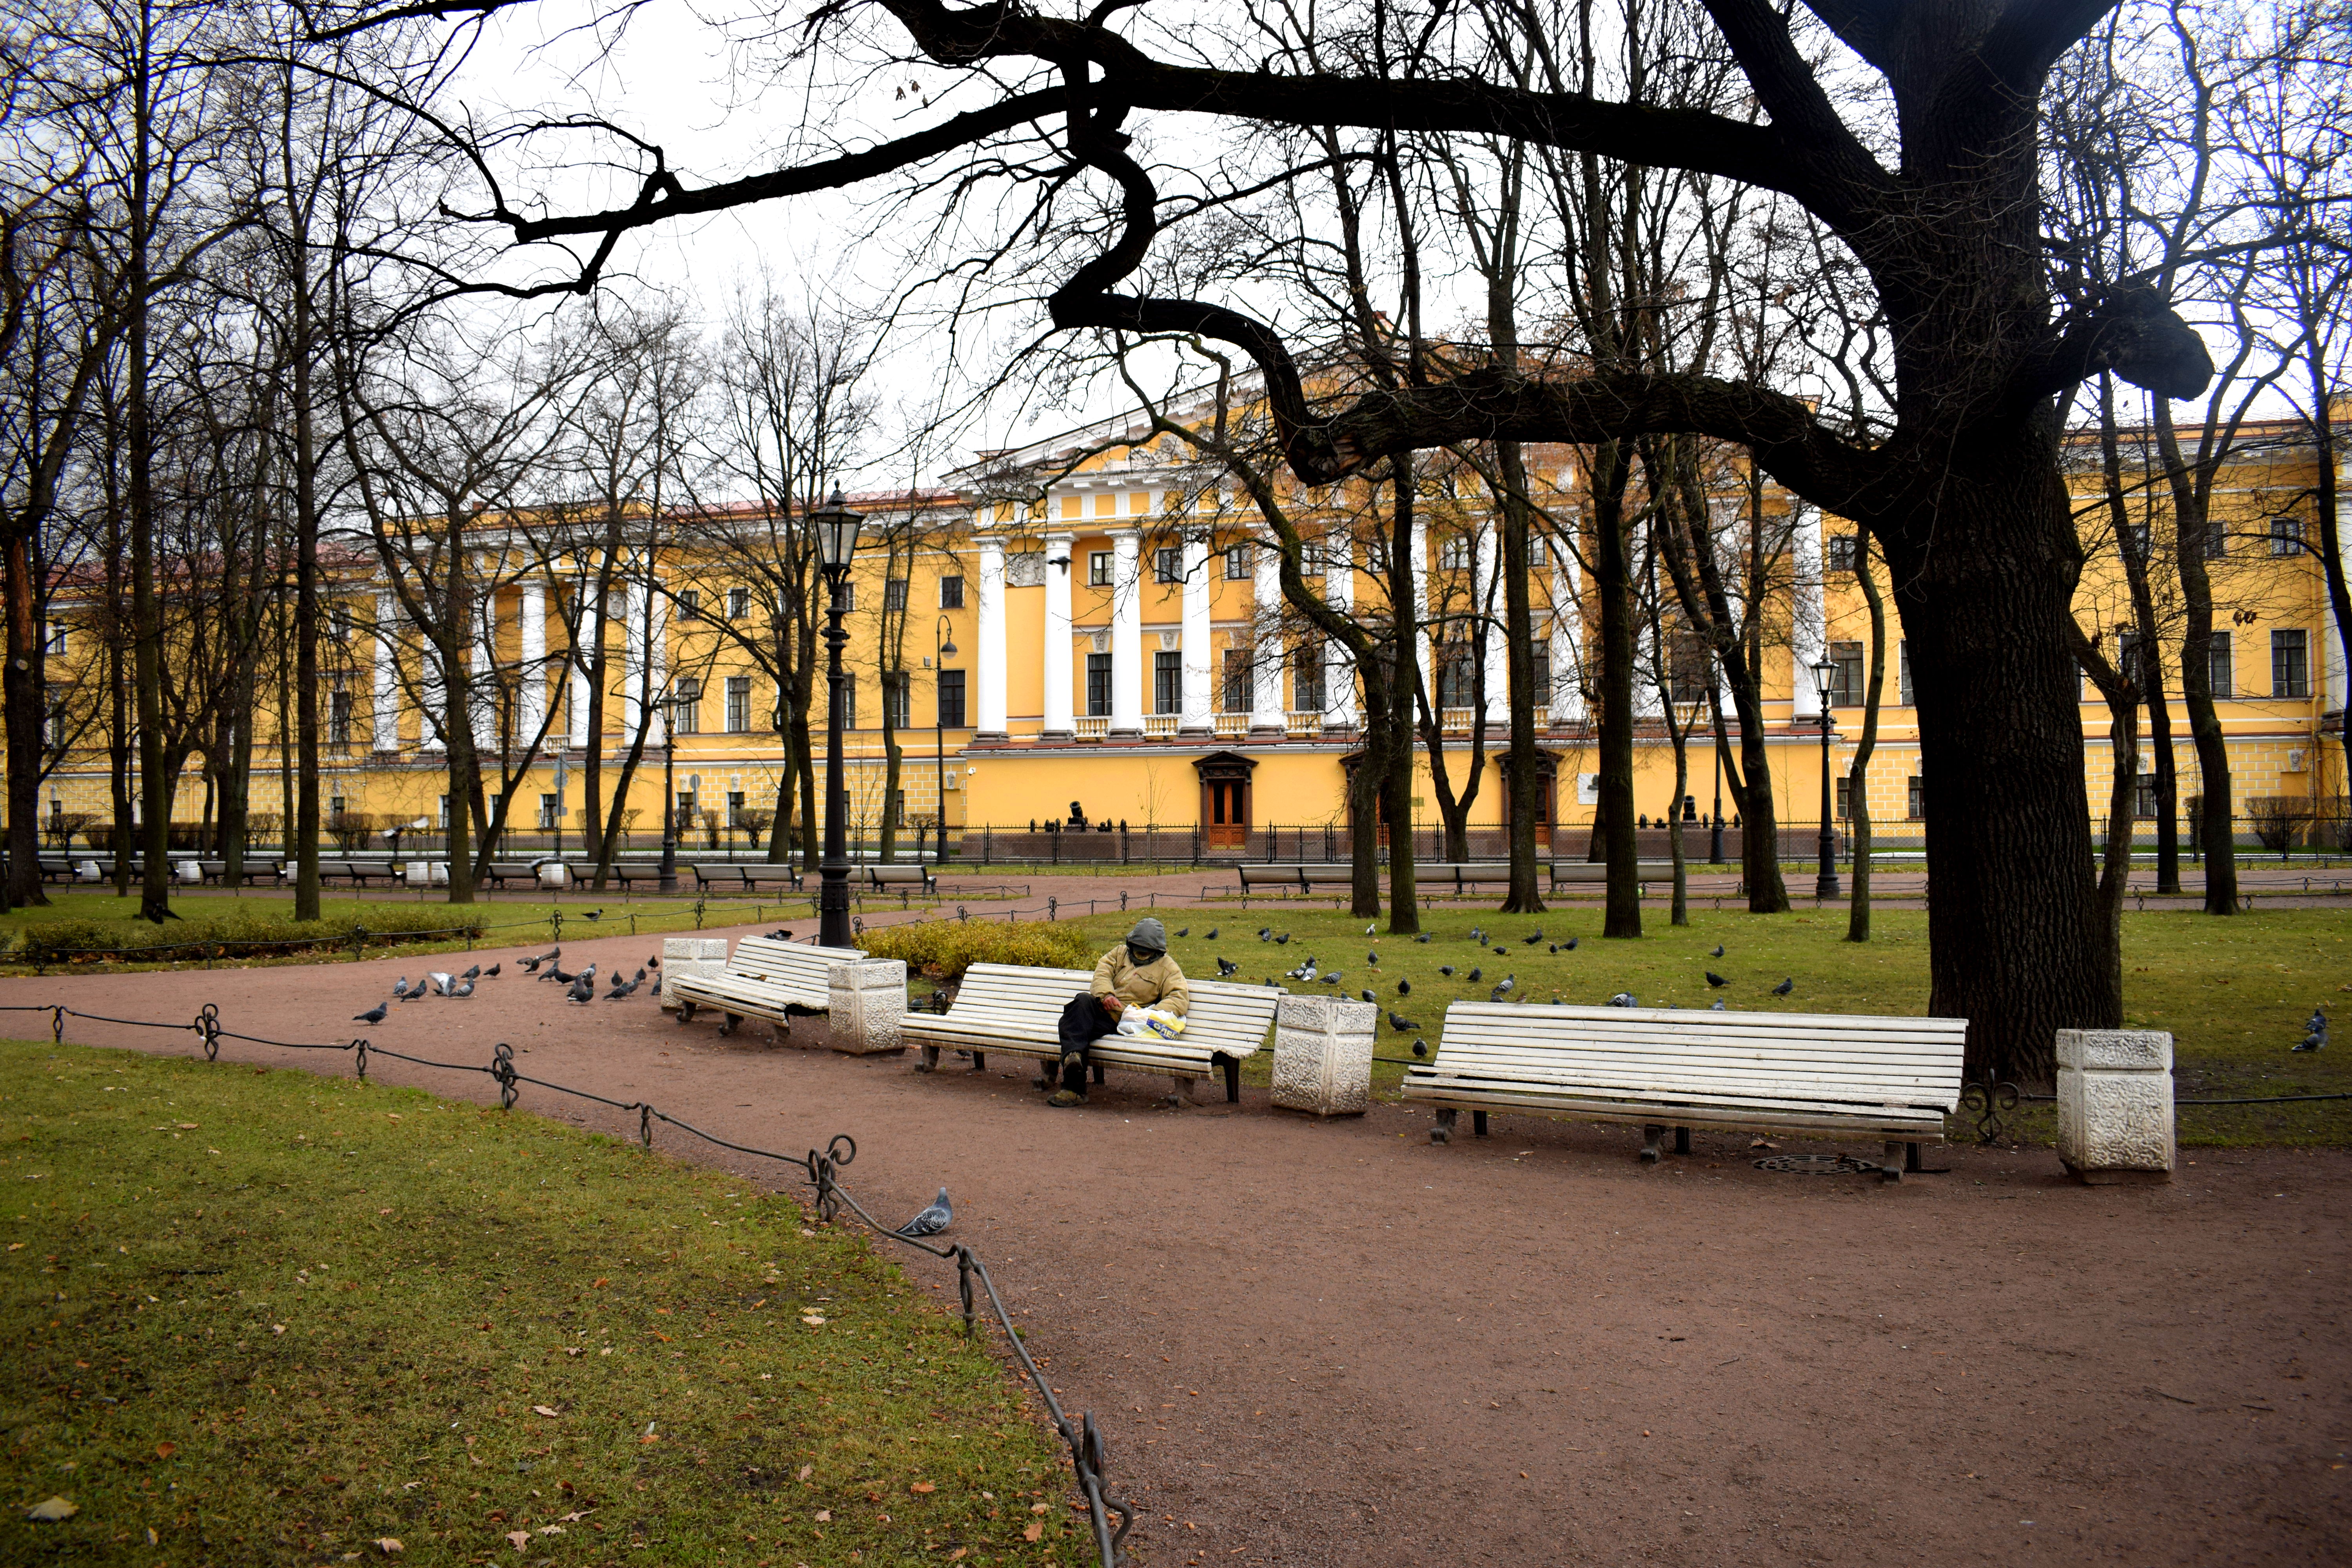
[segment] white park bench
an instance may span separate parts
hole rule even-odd
[[[1435,1058],[1407,1068],[1402,1097],[1437,1108],[1431,1141],[1447,1142],[1459,1110],[1472,1110],[1475,1133],[1485,1135],[1488,1112],[1501,1111],[1640,1124],[1645,1131],[1642,1160],[1654,1163],[1666,1127],[1677,1129],[1677,1152],[1686,1152],[1693,1126],[1764,1132],[1814,1131],[1857,1133],[1885,1140],[1885,1180],[1899,1181],[1904,1168],[1917,1169],[1918,1145],[1942,1142],[1945,1120],[1959,1103],[1966,1019],[1494,1004],[1456,1001],[1448,1007]]]
[[[971,1051],[974,1070],[982,1070],[990,1050],[1057,1063],[1060,1053],[1058,1023],[1065,1005],[1091,984],[1092,971],[976,963],[968,969],[945,1015],[908,1014],[902,1025],[905,1037],[921,1048],[920,1071],[935,1071],[941,1048]],[[1274,987],[1189,980],[1191,1000],[1184,1034],[1177,1039],[1120,1036],[1097,1041],[1088,1051],[1098,1082],[1105,1064],[1171,1078],[1175,1095],[1190,1100],[1198,1079],[1223,1073],[1228,1102],[1239,1100],[1239,1064],[1262,1048],[1284,991]]]
[[[665,990],[678,1005],[678,1023],[690,1023],[698,1007],[722,1014],[721,1036],[729,1034],[747,1016],[767,1019],[781,1030],[789,1029],[793,1010],[824,1013],[830,1006],[830,972],[838,964],[856,963],[866,956],[858,950],[824,947],[763,937],[740,938],[722,972],[665,979]]]

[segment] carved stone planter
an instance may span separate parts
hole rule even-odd
[[[1332,997],[1297,996],[1285,998],[1277,1006],[1274,1051],[1272,1101],[1276,1106],[1324,1116],[1364,1114],[1370,1104],[1370,1071],[1380,1010],[1377,1005]]]
[[[2175,1160],[2172,1036],[2162,1032],[2063,1030],[2056,1032],[2058,1148],[2063,1163],[2082,1181],[2095,1184],[2170,1181]]]
[[[570,881],[568,867],[559,861],[546,861],[536,866],[537,883],[541,889],[559,891],[568,888]]]
[[[715,973],[724,969],[729,949],[724,938],[672,937],[664,939],[661,956],[663,989],[660,1005],[664,1010],[675,1012],[677,1006],[670,984],[688,977]]]
[[[905,1049],[902,1028],[907,1004],[907,973],[904,960],[868,959],[833,966],[828,976],[830,1044],[834,1049],[848,1054],[883,1054]]]

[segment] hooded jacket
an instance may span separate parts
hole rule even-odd
[[[1115,994],[1125,1003],[1156,1007],[1179,1016],[1187,1016],[1190,1002],[1188,983],[1175,960],[1164,953],[1149,964],[1136,965],[1132,961],[1125,940],[1103,954],[1095,967],[1089,993],[1098,997]]]

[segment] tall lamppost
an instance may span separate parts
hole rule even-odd
[[[1836,665],[1825,658],[1811,668],[1820,699],[1819,715],[1822,738],[1822,780],[1821,817],[1818,846],[1819,863],[1815,891],[1817,899],[1841,896],[1840,880],[1834,868],[1833,811],[1831,747],[1834,721],[1829,697],[1837,670]]]
[[[664,772],[665,801],[664,827],[657,888],[664,892],[677,891],[677,856],[678,835],[678,816],[674,771],[677,692],[674,688],[665,692],[659,710],[664,729]]]
[[[816,535],[822,570],[828,590],[826,640],[828,689],[826,803],[818,908],[820,945],[841,948],[852,946],[845,837],[847,804],[844,773],[844,694],[843,651],[848,639],[843,626],[845,589],[863,515],[848,509],[837,484],[827,500],[809,516]]]
[[[1725,865],[1724,829],[1722,809],[1722,739],[1719,733],[1712,736],[1711,749],[1714,762],[1714,796],[1711,820],[1709,862],[1714,865]]]
[[[944,658],[958,652],[949,631],[949,618],[942,613],[935,625],[935,727],[937,752],[938,834],[937,865],[943,870],[947,844],[945,816],[944,715],[938,706],[936,694],[944,676]]]

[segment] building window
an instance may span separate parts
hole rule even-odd
[[[333,745],[343,746],[350,744],[352,705],[352,693],[337,688],[329,693],[329,742]]]
[[[1711,649],[1706,641],[1688,629],[1677,629],[1671,637],[1668,647],[1667,700],[1679,704],[1703,700],[1706,696],[1711,666]]]
[[[1180,547],[1163,546],[1155,549],[1153,554],[1153,572],[1155,583],[1164,584],[1179,583],[1183,577]]]
[[[352,609],[347,605],[338,604],[331,608],[330,622],[330,636],[331,640],[339,644],[346,644],[350,642],[353,626]]]
[[[1248,713],[1254,711],[1254,691],[1253,650],[1248,647],[1228,647],[1223,653],[1223,678],[1222,711],[1228,713]]]
[[[1320,577],[1326,574],[1325,543],[1321,539],[1310,538],[1302,540],[1300,549],[1300,571],[1303,577]]]
[[[844,729],[848,730],[857,729],[856,706],[856,677],[850,675],[844,677],[841,683],[841,698]]]
[[[1255,548],[1250,542],[1243,542],[1229,546],[1224,555],[1224,575],[1227,580],[1248,580],[1255,574]]]
[[[2154,819],[2158,815],[2157,774],[2150,771],[2143,771],[2136,777],[2132,808],[2134,816],[2142,819]]]
[[[1293,711],[1320,713],[1327,706],[1325,681],[1325,648],[1320,641],[1300,644],[1293,652]]]
[[[1162,714],[1181,713],[1182,707],[1182,673],[1181,651],[1160,650],[1153,654],[1154,713]]]
[[[680,833],[690,827],[696,820],[698,810],[698,797],[694,793],[680,791],[676,797],[676,827]]]
[[[884,720],[886,727],[896,730],[910,728],[909,707],[911,683],[903,670],[886,675],[882,687],[885,706]]]
[[[444,794],[438,796],[438,814],[437,817],[438,828],[446,834],[450,825],[450,795]]]
[[[63,656],[68,650],[68,629],[65,623],[52,620],[47,623],[47,636],[44,653],[50,656]]]
[[[1829,535],[1826,539],[1826,569],[1832,573],[1853,574],[1855,570],[1858,552],[1858,535],[1842,533]]]
[[[726,731],[730,733],[748,733],[751,728],[751,678],[745,676],[727,677],[725,690],[726,704],[725,714]]]
[[[844,613],[854,613],[856,609],[856,584],[855,579],[844,581],[839,589],[841,605]]]
[[[1106,587],[1112,585],[1113,552],[1106,550],[1088,552],[1088,586]]]
[[[1538,641],[1530,648],[1532,701],[1538,706],[1553,701],[1553,694],[1549,645],[1548,641]]]
[[[1915,705],[1911,667],[1907,651],[1907,640],[1897,640],[1899,705],[1907,707]]]
[[[730,620],[741,620],[749,616],[749,589],[740,587],[728,589],[726,603],[726,616]]]
[[[1471,542],[1467,535],[1454,535],[1440,539],[1437,563],[1440,570],[1468,570],[1472,563]]]
[[[330,796],[328,806],[328,817],[331,824],[346,815],[347,805],[346,797],[339,795]]]
[[[702,693],[702,683],[698,679],[681,677],[676,683],[671,703],[671,721],[673,731],[681,734],[699,734],[699,704]]]
[[[2126,682],[2131,683],[2145,698],[2146,687],[2143,661],[2146,656],[2145,640],[2136,629],[2117,629],[2116,671]]]
[[[2204,541],[2204,555],[2210,559],[2224,558],[2227,554],[2227,531],[2217,521],[2210,521],[2205,525]]]
[[[746,800],[745,792],[740,791],[727,791],[725,797],[725,826],[730,829],[740,826]]]
[[[1829,698],[1832,706],[1854,706],[1862,702],[1863,682],[1863,646],[1859,641],[1830,643],[1830,660],[1834,669]]]
[[[1850,776],[1842,776],[1834,779],[1834,807],[1836,818],[1842,821],[1851,820],[1850,798],[1852,781]]]
[[[698,590],[681,590],[676,595],[680,619],[684,621],[695,621],[700,618],[699,594]]]
[[[939,581],[940,591],[939,599],[940,607],[943,609],[958,609],[964,606],[964,578],[961,575],[942,575]]]
[[[2150,558],[2152,544],[2152,531],[2148,522],[2143,521],[2126,524],[2120,539],[2131,559],[2144,563]]]
[[[906,609],[908,599],[908,580],[903,578],[890,578],[886,580],[884,608],[889,611],[902,611]]]
[[[2270,519],[2270,553],[2273,556],[2293,556],[2302,553],[2303,525],[2299,517],[2279,516]]]
[[[2228,699],[2234,695],[2233,653],[2231,633],[2215,632],[2210,635],[2208,657],[2208,677],[2210,696],[2216,700]]]
[[[1907,779],[1907,816],[1910,820],[1925,820],[1925,802],[1922,778],[1914,774]]]
[[[2308,698],[2310,694],[2306,631],[2300,629],[2273,631],[2271,635],[2273,697],[2277,698]]]
[[[961,669],[941,669],[938,674],[937,693],[937,723],[940,728],[962,728],[966,723],[966,673]]]
[[[1449,640],[1439,647],[1436,656],[1438,703],[1441,710],[1459,710],[1474,707],[1475,699],[1475,662],[1471,645],[1465,640]]]
[[[1086,674],[1087,714],[1090,717],[1108,717],[1112,711],[1112,655],[1088,653],[1087,657]]]
[[[561,818],[560,798],[556,794],[541,792],[539,796],[538,826],[542,831],[551,830],[560,826]]]

